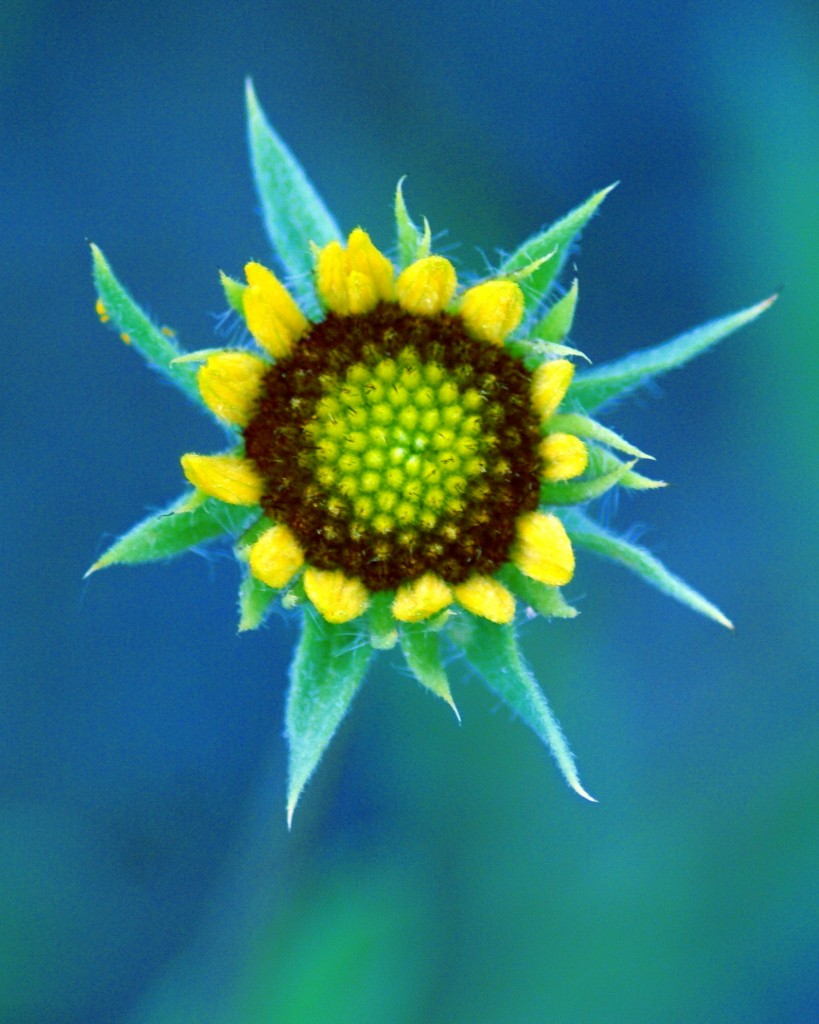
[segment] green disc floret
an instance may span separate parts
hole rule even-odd
[[[304,427],[314,446],[317,478],[333,498],[356,499],[350,509],[360,530],[387,534],[396,526],[434,528],[440,517],[455,514],[464,507],[461,498],[471,479],[480,476],[486,465],[479,456],[490,447],[491,439],[482,437],[480,416],[475,414],[485,402],[476,390],[462,391],[454,377],[435,362],[423,363],[415,350],[407,346],[397,360],[385,358],[371,366],[359,361],[348,367],[342,378],[323,377],[323,395],[315,405],[315,418]]]

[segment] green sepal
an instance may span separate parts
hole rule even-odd
[[[568,292],[552,306],[540,321],[534,325],[530,332],[534,338],[551,343],[562,343],[571,330],[578,297],[578,280],[575,278]]]
[[[295,578],[288,586],[285,590],[281,591],[281,603],[283,608],[287,610],[295,609],[309,603],[304,587],[303,578],[303,574],[299,574]]]
[[[320,247],[340,237],[340,231],[334,219],[293,154],[272,128],[258,102],[252,84],[248,78],[246,89],[249,140],[253,175],[261,203],[265,226],[275,252],[288,279],[287,284],[299,298],[307,316],[320,316],[320,308],[313,286],[313,258],[310,247],[311,242]]]
[[[220,279],[227,302],[232,309],[244,318],[244,313],[243,298],[247,285],[230,277],[222,271],[219,271]]]
[[[632,353],[619,360],[579,372],[572,381],[565,400],[590,414],[606,402],[650,381],[655,377],[686,363],[735,331],[752,321],[772,305],[778,296],[774,295],[755,305],[709,322],[654,347]]]
[[[253,576],[249,568],[245,567],[239,589],[239,617],[238,632],[253,631],[261,626],[271,610],[278,592]]]
[[[395,198],[396,237],[399,263],[399,269],[403,269],[412,263],[429,255],[431,247],[431,231],[428,221],[424,217],[424,229],[422,233],[411,219],[407,210],[403,195],[402,186],[405,179],[403,178],[398,182]]]
[[[637,490],[649,490],[661,488],[667,486],[666,482],[648,477],[629,468],[635,465],[634,461],[625,464],[608,450],[601,448],[596,445],[589,445],[587,449],[589,461],[589,466],[587,471],[599,476],[611,474],[622,473],[618,481],[619,485],[628,489]]]
[[[578,413],[555,414],[546,421],[544,432],[548,434],[559,432],[567,433],[583,439],[591,440],[640,459],[654,460],[654,456],[649,455],[627,441],[615,432],[599,423],[591,418]]]
[[[496,624],[464,612],[456,629],[452,630],[453,639],[461,646],[469,663],[480,673],[488,685],[538,736],[550,751],[568,785],[577,793],[592,802],[596,802],[581,785],[573,756],[561,728],[535,678],[524,662],[518,649],[513,626]]]
[[[548,506],[577,505],[599,497],[617,485],[631,472],[635,462],[623,463],[616,460],[617,464],[613,469],[595,476],[575,480],[551,482],[542,482],[540,490],[540,504]],[[590,459],[590,468],[594,471]]]
[[[300,795],[359,689],[373,652],[360,620],[341,625],[329,623],[307,603],[304,609],[301,638],[291,668],[285,720],[289,754],[287,817],[289,828]]]
[[[534,316],[544,301],[553,282],[559,273],[567,257],[571,244],[615,185],[612,185],[592,195],[589,199],[544,231],[532,237],[503,262],[497,276],[514,274],[548,256],[533,272],[519,282],[523,292],[525,301],[524,324]]]
[[[519,600],[543,617],[573,618],[580,614],[564,598],[560,588],[546,585],[524,574],[514,565],[507,563],[497,573],[498,578]]]
[[[243,561],[247,561],[248,555],[248,550],[266,531],[272,527],[272,522],[265,514],[261,514],[253,521],[248,524],[245,529],[237,539],[235,547],[235,554],[238,560]]]
[[[561,515],[568,534],[574,544],[602,557],[618,562],[667,595],[728,628],[733,629],[732,623],[716,606],[671,572],[653,555],[644,548],[615,535],[583,514],[580,510],[568,510]]]
[[[441,641],[440,631],[431,628],[428,621],[416,623],[402,623],[400,627],[400,646],[410,669],[421,684],[449,704],[459,721],[460,716],[451,693],[448,679],[442,662],[440,649]]]
[[[528,371],[532,372],[544,363],[555,358],[578,357],[590,362],[587,355],[576,348],[553,342],[549,342],[529,338],[509,340],[505,343],[505,348],[514,356],[520,359]]]
[[[210,497],[196,503],[189,491],[165,509],[146,518],[113,544],[91,567],[85,575],[114,564],[138,564],[169,558],[226,534],[234,535],[244,527],[252,513],[250,507],[229,505]]]
[[[198,404],[204,405],[196,380],[197,369],[185,363],[174,362],[185,354],[175,341],[154,324],[135,302],[116,277],[101,250],[92,242],[93,276],[97,292],[110,319],[122,333],[128,336],[131,344],[149,363]]]
[[[227,348],[221,347],[208,348],[187,352],[174,358],[173,365],[186,364],[200,364],[204,363],[213,356],[227,352],[235,351],[235,348]]]
[[[372,594],[367,613],[370,643],[375,650],[388,650],[393,648],[398,640],[398,627],[392,613],[392,602],[394,598],[394,591],[380,591]]]
[[[238,631],[242,632],[255,629],[262,625],[272,608],[275,598],[284,592],[268,586],[251,573],[248,562],[249,549],[261,535],[271,528],[271,522],[266,515],[262,515],[249,524],[235,542],[234,551],[238,562],[243,565],[243,573],[239,591],[239,620]],[[292,587],[292,583],[287,586]]]

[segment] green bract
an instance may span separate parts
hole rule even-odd
[[[503,262],[492,279],[459,293],[453,265],[431,252],[431,230],[410,219],[400,182],[395,196],[396,267],[356,228],[345,247],[335,222],[293,155],[273,131],[248,83],[247,102],[251,163],[279,278],[258,263],[246,265],[247,284],[222,273],[226,302],[244,321],[264,356],[242,349],[181,349],[171,332],[154,324],[120,284],[99,248],[91,246],[99,312],[160,372],[224,423],[231,444],[215,456],[184,455],[182,468],[193,486],[167,508],[143,520],[109,548],[88,571],[167,558],[226,536],[233,539],[240,569],[239,630],[259,628],[277,599],[301,615],[302,633],[290,673],[285,726],[289,746],[288,823],[302,791],[359,689],[374,652],[399,647],[413,676],[457,713],[444,663],[447,650],[458,650],[489,686],[546,743],[568,784],[586,799],[570,749],[540,687],[518,651],[514,620],[517,607],[548,618],[572,619],[577,613],[559,589],[573,577],[575,547],[618,562],[673,598],[730,628],[722,612],[649,553],[593,521],[587,506],[616,486],[641,491],[664,486],[635,467],[651,457],[591,416],[607,403],[688,361],[762,313],[772,298],[614,362],[575,371],[570,358],[586,357],[568,342],[579,292],[576,279],[562,296],[554,284],[577,237],[613,186],[601,190],[553,225],[529,239]]]

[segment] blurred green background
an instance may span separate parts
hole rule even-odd
[[[583,1022],[788,1024],[818,1015],[816,450],[819,197],[819,16],[811,3],[697,2],[349,3],[64,4],[6,0],[0,19],[0,306],[3,318],[0,765],[0,1020],[9,1024],[147,1024]],[[598,363],[785,289],[776,307],[717,351],[614,410],[608,422],[657,458],[656,472],[674,486],[596,510],[622,531],[637,523],[645,543],[725,610],[738,626],[732,636],[606,565],[583,559],[567,595],[583,612],[576,621],[522,625],[524,647],[577,752],[584,782],[601,802],[591,807],[567,791],[537,740],[456,663],[451,668],[463,726],[409,678],[397,655],[381,657],[286,834],[284,808],[283,694],[297,623],[279,614],[259,634],[235,636],[236,564],[219,550],[164,565],[81,576],[112,538],[181,492],[180,452],[215,449],[221,434],[96,322],[86,240],[98,242],[135,296],[189,348],[213,345],[224,304],[216,275],[269,255],[247,166],[242,99],[244,75],[346,229],[362,223],[382,247],[391,245],[391,196],[400,175],[413,214],[426,214],[464,272],[481,272],[497,255],[612,180],[621,180],[574,256],[582,292],[572,340]]]

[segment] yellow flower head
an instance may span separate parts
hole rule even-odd
[[[574,238],[610,191],[604,189],[505,258],[496,276],[463,289],[451,261],[430,251],[432,234],[411,222],[399,184],[395,199],[396,256],[394,265],[359,226],[342,242],[335,222],[299,166],[268,123],[248,87],[249,135],[259,195],[282,277],[256,261],[245,264],[246,284],[221,274],[226,298],[257,346],[183,353],[172,330],[156,326],[119,283],[98,247],[93,247],[98,316],[191,398],[207,406],[234,439],[228,452],[182,455],[182,471],[193,490],[116,541],[90,569],[167,557],[229,533],[245,570],[240,592],[241,629],[258,627],[277,592],[286,607],[303,606],[301,641],[291,667],[286,722],[289,747],[288,818],[363,678],[371,653],[400,644],[410,670],[425,687],[455,707],[443,665],[439,639],[446,635],[494,690],[547,743],[568,784],[587,799],[563,734],[515,645],[516,601],[545,616],[573,617],[559,589],[574,577],[576,544],[625,565],[668,594],[728,626],[723,614],[642,548],[596,524],[580,507],[617,485],[643,491],[659,485],[632,468],[643,453],[589,415],[606,402],[695,355],[763,312],[773,299],[695,329],[664,345],[576,375],[572,358],[583,354],[566,344],[578,293],[576,282],[561,300],[551,291]]]
[[[495,576],[506,562],[541,580],[541,564],[560,565],[559,582],[568,582],[571,547],[564,533],[541,529],[536,560],[532,543],[521,544],[520,528],[538,508],[541,484],[582,474],[585,465],[583,441],[564,433],[543,441],[542,425],[557,406],[568,382],[565,359],[547,365],[559,370],[559,383],[544,382],[503,346],[523,315],[521,287],[507,279],[483,282],[457,297],[458,280],[452,263],[438,255],[421,256],[398,274],[364,231],[355,229],[344,247],[334,240],[315,252],[316,287],[327,312],[324,319],[310,324],[276,277],[260,264],[247,264],[243,308],[252,334],[275,364],[241,350],[213,354],[197,373],[202,398],[217,416],[244,429],[241,455],[185,455],[184,472],[200,491],[235,505],[258,499],[270,526],[249,550],[249,570],[267,586],[284,587],[304,568],[304,594],[329,622],[344,622],[365,612],[372,594],[388,591],[397,620],[422,621],[455,602],[492,622],[510,622],[515,612],[514,596]]]

